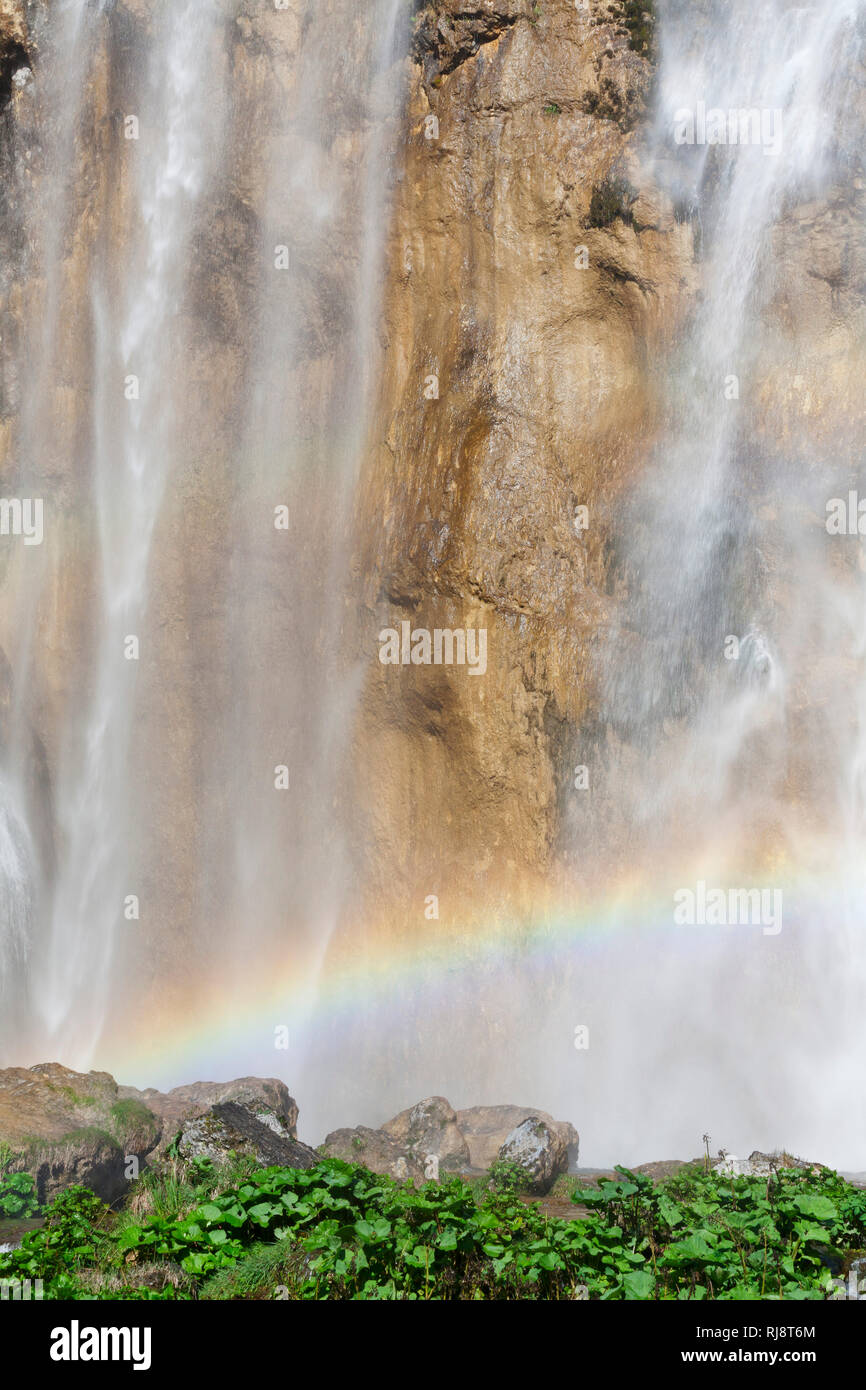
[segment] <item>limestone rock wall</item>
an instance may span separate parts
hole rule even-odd
[[[358,745],[357,786],[371,838],[375,901],[398,915],[439,890],[454,913],[474,901],[496,912],[550,885],[568,852],[559,837],[575,733],[594,711],[594,653],[616,599],[607,525],[660,424],[655,374],[685,320],[698,288],[694,228],[641,168],[641,124],[654,80],[651,59],[635,47],[621,7],[551,0],[539,5],[502,0],[468,14],[451,1],[425,8],[416,31],[405,157],[390,240],[383,400],[359,499],[359,572],[366,605],[360,625],[374,659],[369,663]],[[391,668],[375,661],[375,633],[408,619],[419,628],[487,627],[489,668],[483,681],[454,666]],[[580,507],[588,508],[589,527],[579,526]],[[425,395],[435,375],[439,398]]]

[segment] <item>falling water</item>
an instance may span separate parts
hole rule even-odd
[[[812,1134],[850,1160],[863,1145],[866,1117],[851,1093],[865,1051],[855,1003],[866,966],[866,940],[827,873],[836,870],[851,887],[851,821],[841,789],[849,762],[844,737],[859,713],[844,671],[853,647],[862,661],[862,618],[850,623],[858,604],[821,538],[825,499],[838,491],[839,454],[856,470],[859,441],[853,432],[818,444],[790,389],[785,405],[767,404],[767,379],[798,384],[796,348],[786,341],[778,310],[791,269],[780,250],[779,223],[813,200],[844,197],[854,176],[862,131],[859,79],[864,7],[853,0],[810,6],[733,4],[700,6],[692,26],[674,3],[663,14],[660,92],[653,159],[659,181],[687,208],[702,236],[703,298],[668,377],[669,422],[633,498],[618,520],[617,539],[630,594],[606,652],[605,710],[610,733],[607,782],[633,828],[630,855],[664,898],[696,884],[777,888],[786,916],[778,937],[754,928],[705,929],[702,942],[663,935],[637,960],[653,981],[647,993],[624,962],[616,986],[642,1047],[636,1076],[666,1075],[691,1116],[702,1103],[742,1146],[759,1130],[765,1142],[815,1144]],[[677,123],[702,108],[763,113],[749,144],[677,144]],[[649,639],[639,667],[630,660],[630,630]],[[837,671],[829,702],[816,674],[830,665]],[[841,863],[828,857],[828,844],[844,846]],[[615,1049],[616,1066],[628,1066],[623,1049]],[[620,1030],[626,1020],[612,1003]]]
[[[340,768],[358,681],[343,657],[348,515],[369,418],[388,205],[407,30],[403,0],[379,0],[361,12],[346,0],[297,6],[263,5],[254,20],[223,0],[187,0],[140,14],[124,7],[67,0],[40,30],[32,125],[42,133],[38,177],[28,178],[30,130],[24,126],[12,167],[23,172],[19,214],[31,257],[22,270],[40,287],[16,361],[23,390],[16,449],[19,490],[49,496],[46,541],[14,580],[23,600],[2,638],[14,672],[14,716],[4,741],[20,774],[35,709],[50,734],[51,793],[23,813],[50,823],[39,913],[24,895],[20,824],[8,812],[8,890],[22,899],[4,941],[9,968],[29,948],[28,987],[36,1001],[32,1046],[88,1066],[101,1039],[123,1036],[132,1007],[154,1007],[145,979],[159,977],[163,997],[186,994],[193,973],[203,988],[258,984],[264,951],[291,956],[313,990],[350,875],[339,827]],[[7,1013],[3,1021],[8,1056],[26,1048]],[[195,529],[201,573],[189,576],[187,538]],[[293,797],[275,794],[275,768],[286,764]],[[285,534],[274,528],[277,508],[289,517]]]
[[[259,951],[290,950],[299,976],[308,976],[311,993],[351,882],[351,867],[342,829],[346,753],[360,676],[344,664],[349,515],[371,407],[387,213],[402,91],[397,60],[407,14],[400,0],[380,0],[362,13],[346,0],[333,0],[310,11],[296,62],[294,89],[270,115],[263,153],[265,267],[254,308],[256,345],[240,439],[234,530],[228,546],[232,582],[227,604],[226,687],[234,718],[224,748],[213,755],[214,781],[230,791],[231,816],[204,860],[228,870],[211,878],[206,890],[216,898],[207,918],[244,924],[234,938],[238,972],[255,965]],[[284,768],[291,795],[281,797],[274,787],[276,768]],[[286,530],[275,533],[274,510],[286,507]]]
[[[38,264],[43,272],[41,303],[29,322],[26,346],[20,344],[21,360],[9,364],[4,388],[20,412],[19,440],[6,481],[17,496],[41,497],[45,475],[56,467],[58,454],[56,388],[63,376],[58,349],[63,311],[63,243],[77,153],[75,136],[81,114],[92,41],[86,5],[80,0],[60,0],[49,31],[40,35],[45,50],[44,81],[40,90],[40,117],[57,142],[36,191],[31,132],[20,135],[11,152],[12,177],[6,191],[6,216],[18,232],[16,248],[28,248],[8,269],[22,278]],[[62,560],[50,530],[41,546],[5,556],[4,579],[10,600],[6,610],[2,644],[11,661],[5,672],[7,705],[0,756],[0,918],[3,1009],[0,1018],[0,1038],[7,1056],[23,1058],[33,1025],[34,985],[42,955],[41,918],[51,893],[47,881],[52,855],[36,847],[29,823],[39,817],[33,794],[34,741],[29,727],[39,633],[39,605],[45,590],[55,584]]]
[[[27,827],[18,813],[9,786],[0,781],[0,994],[4,1009],[11,1007],[10,994],[21,979],[31,951],[35,912],[35,858]]]
[[[147,604],[152,536],[177,445],[172,398],[181,345],[174,322],[182,296],[193,218],[207,172],[208,147],[218,134],[208,126],[212,110],[207,84],[215,6],[187,0],[160,13],[141,93],[139,166],[133,175],[129,241],[121,250],[121,279],[97,271],[93,278],[93,479],[100,575],[95,663],[87,711],[65,740],[56,794],[57,816],[63,845],[47,947],[48,971],[42,987],[42,1005],[51,1035],[59,1035],[73,1052],[90,1050],[100,1035],[114,960],[114,942],[130,872],[135,803],[128,762],[135,707],[135,670]],[[84,1015],[79,1002],[86,994],[90,1003]]]

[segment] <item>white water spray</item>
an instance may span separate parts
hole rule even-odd
[[[177,322],[183,303],[192,229],[218,131],[208,79],[218,7],[190,0],[159,13],[141,90],[140,135],[128,144],[128,158],[137,165],[130,181],[134,204],[127,222],[128,241],[119,248],[120,285],[107,267],[93,270],[93,333],[92,484],[96,515],[99,577],[93,671],[86,710],[68,726],[61,750],[55,800],[60,839],[59,863],[38,998],[49,1031],[72,1057],[90,1056],[104,1022],[124,904],[136,874],[136,787],[128,761],[136,709],[136,672],[145,642],[152,537],[178,446],[176,379],[181,369],[183,341]]]

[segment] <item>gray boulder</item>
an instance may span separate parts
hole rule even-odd
[[[421,1101],[409,1109],[403,1111],[382,1126],[382,1130],[423,1167],[429,1158],[436,1158],[441,1169],[460,1171],[471,1166],[469,1146],[458,1124],[456,1113],[445,1097],[435,1096]]]
[[[528,1191],[538,1195],[547,1193],[558,1176],[568,1170],[568,1150],[562,1135],[537,1116],[531,1116],[520,1123],[509,1135],[499,1151],[498,1160],[519,1166],[526,1176]]]
[[[534,1117],[540,1119],[562,1138],[567,1147],[569,1163],[576,1167],[579,1156],[579,1134],[570,1123],[556,1120],[543,1110],[513,1105],[478,1106],[456,1111],[457,1123],[468,1144],[472,1167],[478,1169],[489,1169],[496,1159],[503,1144],[514,1129],[524,1121]]]
[[[334,1131],[327,1135],[322,1146],[328,1156],[338,1158],[346,1162],[364,1165],[373,1172],[404,1181],[411,1179],[424,1181],[424,1161],[419,1159],[403,1145],[382,1130],[376,1130],[361,1126],[350,1129],[346,1128]]]
[[[226,1161],[233,1154],[252,1158],[262,1166],[278,1166],[306,1169],[314,1167],[321,1160],[317,1152],[274,1125],[274,1116],[263,1118],[258,1104],[229,1101],[213,1105],[204,1113],[184,1122],[176,1140],[177,1153],[183,1158],[207,1158],[217,1163]]]
[[[297,1131],[298,1106],[283,1082],[275,1078],[242,1077],[226,1082],[199,1082],[177,1087],[165,1093],[152,1089],[141,1091],[131,1087],[119,1087],[119,1096],[140,1101],[161,1119],[163,1134],[159,1152],[163,1151],[174,1138],[184,1123],[207,1112],[214,1105],[229,1102],[245,1105],[264,1123],[277,1132],[295,1139]]]

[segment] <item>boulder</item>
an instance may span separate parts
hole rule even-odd
[[[562,1146],[567,1160],[578,1161],[578,1133],[569,1123],[557,1121],[543,1111],[516,1106],[479,1106],[456,1112],[445,1097],[432,1096],[399,1113],[377,1130],[362,1126],[337,1130],[327,1135],[323,1147],[328,1154],[397,1178],[422,1180],[433,1175],[430,1167],[472,1175],[485,1173],[498,1157],[503,1144],[522,1122],[531,1118],[544,1122],[557,1138],[557,1154]]]
[[[328,1134],[322,1147],[328,1156],[339,1158],[349,1163],[362,1164],[374,1172],[387,1175],[399,1181],[405,1181],[411,1178],[422,1181],[425,1177],[424,1159],[420,1159],[403,1145],[384,1131],[359,1126],[352,1129],[339,1129]]]
[[[434,1096],[421,1101],[409,1109],[401,1112],[382,1126],[382,1131],[423,1166],[430,1157],[438,1159],[440,1168],[460,1171],[471,1166],[469,1146],[457,1122],[456,1112],[444,1097]]]
[[[521,1122],[511,1133],[500,1148],[498,1156],[500,1161],[517,1165],[526,1174],[528,1191],[541,1196],[548,1192],[558,1176],[567,1171],[568,1163],[567,1146],[561,1134],[538,1116],[530,1116]]]
[[[259,1120],[285,1137],[295,1138],[297,1133],[298,1107],[284,1083],[274,1078],[244,1077],[223,1083],[199,1082],[177,1087],[165,1093],[152,1089],[141,1091],[131,1087],[119,1087],[121,1097],[139,1100],[161,1118],[163,1130],[162,1150],[168,1145],[186,1121],[206,1113],[212,1107],[223,1102],[233,1102],[250,1107]]]
[[[0,1072],[0,1176],[13,1172],[31,1172],[42,1204],[70,1185],[83,1184],[108,1203],[116,1202],[127,1188],[130,1178],[159,1143],[162,1127],[160,1119],[138,1098],[122,1096],[114,1079],[105,1072],[78,1073],[58,1064],[40,1064],[29,1069],[11,1068]]]
[[[310,1169],[320,1161],[320,1154],[274,1125],[272,1115],[262,1120],[260,1103],[227,1101],[213,1105],[204,1112],[185,1121],[176,1137],[177,1154],[184,1159],[206,1158],[218,1163],[223,1162],[233,1155],[250,1157],[263,1166],[275,1165],[293,1168]]]
[[[535,1117],[541,1120],[561,1137],[567,1148],[569,1165],[577,1166],[579,1154],[579,1134],[570,1123],[555,1120],[543,1110],[511,1105],[478,1106],[458,1111],[456,1115],[457,1123],[468,1144],[472,1167],[488,1170],[498,1156],[501,1148],[512,1131],[529,1118]]]

